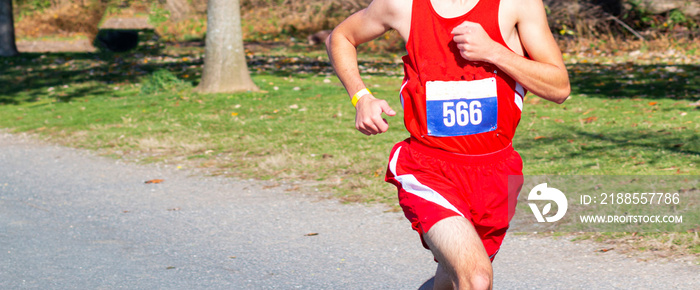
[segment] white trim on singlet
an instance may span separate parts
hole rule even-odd
[[[404,98],[402,93],[405,86],[407,85],[408,81],[407,79],[402,85],[400,88],[400,92],[399,90],[400,95],[400,99],[402,107],[403,109],[404,107]]]
[[[514,101],[520,110],[521,112],[523,108],[523,100],[525,92],[524,88],[518,83],[516,82],[515,90],[516,92],[514,97]]]

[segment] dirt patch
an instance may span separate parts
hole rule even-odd
[[[69,52],[95,52],[96,48],[92,44],[90,40],[86,39],[79,39],[75,40],[69,40],[65,41],[55,40],[33,40],[17,41],[16,44],[19,52],[24,53],[46,53]]]
[[[154,29],[154,27],[148,23],[148,19],[141,17],[125,17],[121,18],[111,18],[104,21],[100,27],[100,29],[126,29],[133,30]]]
[[[92,45],[92,39],[84,38],[76,38],[78,39],[62,40],[43,39],[23,40],[18,40],[16,44],[19,51],[25,53],[46,53],[69,52],[94,52],[98,50]],[[99,28],[102,29],[127,30],[134,30],[153,29],[153,26],[150,25],[147,18],[133,17],[127,17],[123,18],[114,18],[106,19]]]

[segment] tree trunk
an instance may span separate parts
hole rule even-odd
[[[240,14],[239,0],[209,0],[207,8],[207,27],[204,68],[201,82],[198,87],[198,91],[206,93],[250,91],[257,91],[258,89],[252,81],[247,66],[243,44]]]
[[[14,56],[19,54],[16,46],[15,39],[12,5],[12,0],[0,0],[0,56]]]

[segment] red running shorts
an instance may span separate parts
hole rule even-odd
[[[418,232],[425,248],[429,249],[423,238],[423,234],[429,231],[432,226],[442,219],[458,215],[464,217],[472,223],[482,241],[487,253],[492,261],[499,249],[508,228],[522,183],[522,160],[519,154],[509,145],[505,148],[492,153],[480,155],[468,155],[453,153],[426,146],[410,138],[396,144],[391,151],[389,164],[385,180],[397,186],[399,202],[407,218],[412,224],[412,228]]]

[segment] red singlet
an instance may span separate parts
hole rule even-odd
[[[453,18],[442,18],[433,8],[429,0],[413,0],[410,34],[406,47],[408,54],[403,57],[405,75],[403,84],[400,91],[405,113],[404,118],[405,125],[412,138],[428,146],[452,152],[467,154],[483,154],[497,151],[506,147],[510,144],[521,116],[522,98],[526,91],[510,77],[490,63],[467,61],[461,56],[451,33],[452,29],[465,21],[480,23],[492,40],[506,47],[498,22],[498,15],[500,0],[481,0],[466,14]]]

